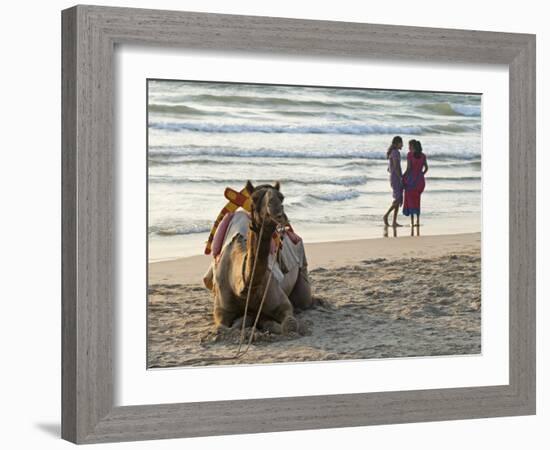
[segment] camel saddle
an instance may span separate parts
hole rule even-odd
[[[273,272],[273,276],[280,282],[284,279],[284,274],[297,267],[303,267],[305,253],[302,239],[289,227],[285,232],[281,242],[278,235],[275,234],[272,240],[269,266]],[[212,271],[218,261],[226,246],[239,234],[245,241],[248,235],[249,225],[251,220],[249,214],[245,211],[240,209],[236,211],[227,213],[217,227],[212,243],[212,254],[214,258],[213,266],[208,271],[204,278],[205,286],[211,284]],[[276,249],[280,248],[276,261],[275,259]]]

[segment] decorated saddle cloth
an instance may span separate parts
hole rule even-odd
[[[304,257],[305,254],[301,238],[292,231],[288,231],[283,235],[282,246],[278,254],[277,260],[275,260],[276,250],[278,244],[274,238],[272,242],[269,262],[269,266],[273,272],[273,276],[281,283],[285,274],[292,270],[303,266],[305,262]],[[248,213],[242,210],[237,210],[236,212],[227,214],[219,225],[215,235],[212,248],[212,252],[215,261],[217,261],[229,243],[234,239],[236,235],[241,235],[246,241],[248,233],[250,221]]]

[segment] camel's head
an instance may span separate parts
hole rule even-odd
[[[260,185],[254,187],[250,181],[248,181],[246,187],[251,196],[252,202],[252,219],[258,227],[263,221],[267,225],[287,225],[288,219],[284,211],[283,201],[284,197],[280,190],[280,182],[275,182],[273,186],[268,184]]]

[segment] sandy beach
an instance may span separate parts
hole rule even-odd
[[[222,336],[213,332],[211,293],[201,284],[202,277],[212,259],[206,256],[195,256],[149,264],[148,341],[148,367],[153,368],[195,365],[244,364],[330,360],[470,354],[478,354],[481,350],[481,276],[480,233],[371,239],[305,244],[314,296],[322,300],[322,305],[297,315],[303,333],[283,336],[259,332],[248,353],[239,360],[215,360],[234,354],[238,344],[238,331]],[[407,235],[405,228],[399,234]]]

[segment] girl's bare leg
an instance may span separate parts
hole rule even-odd
[[[398,202],[394,202],[394,213],[392,225],[394,227],[399,227],[403,226],[399,224],[397,222],[397,216],[399,208],[399,204]]]
[[[384,224],[387,226],[389,226],[389,224],[388,219],[389,215],[393,209],[394,208],[394,204],[392,202],[392,204],[386,213],[383,217]]]

